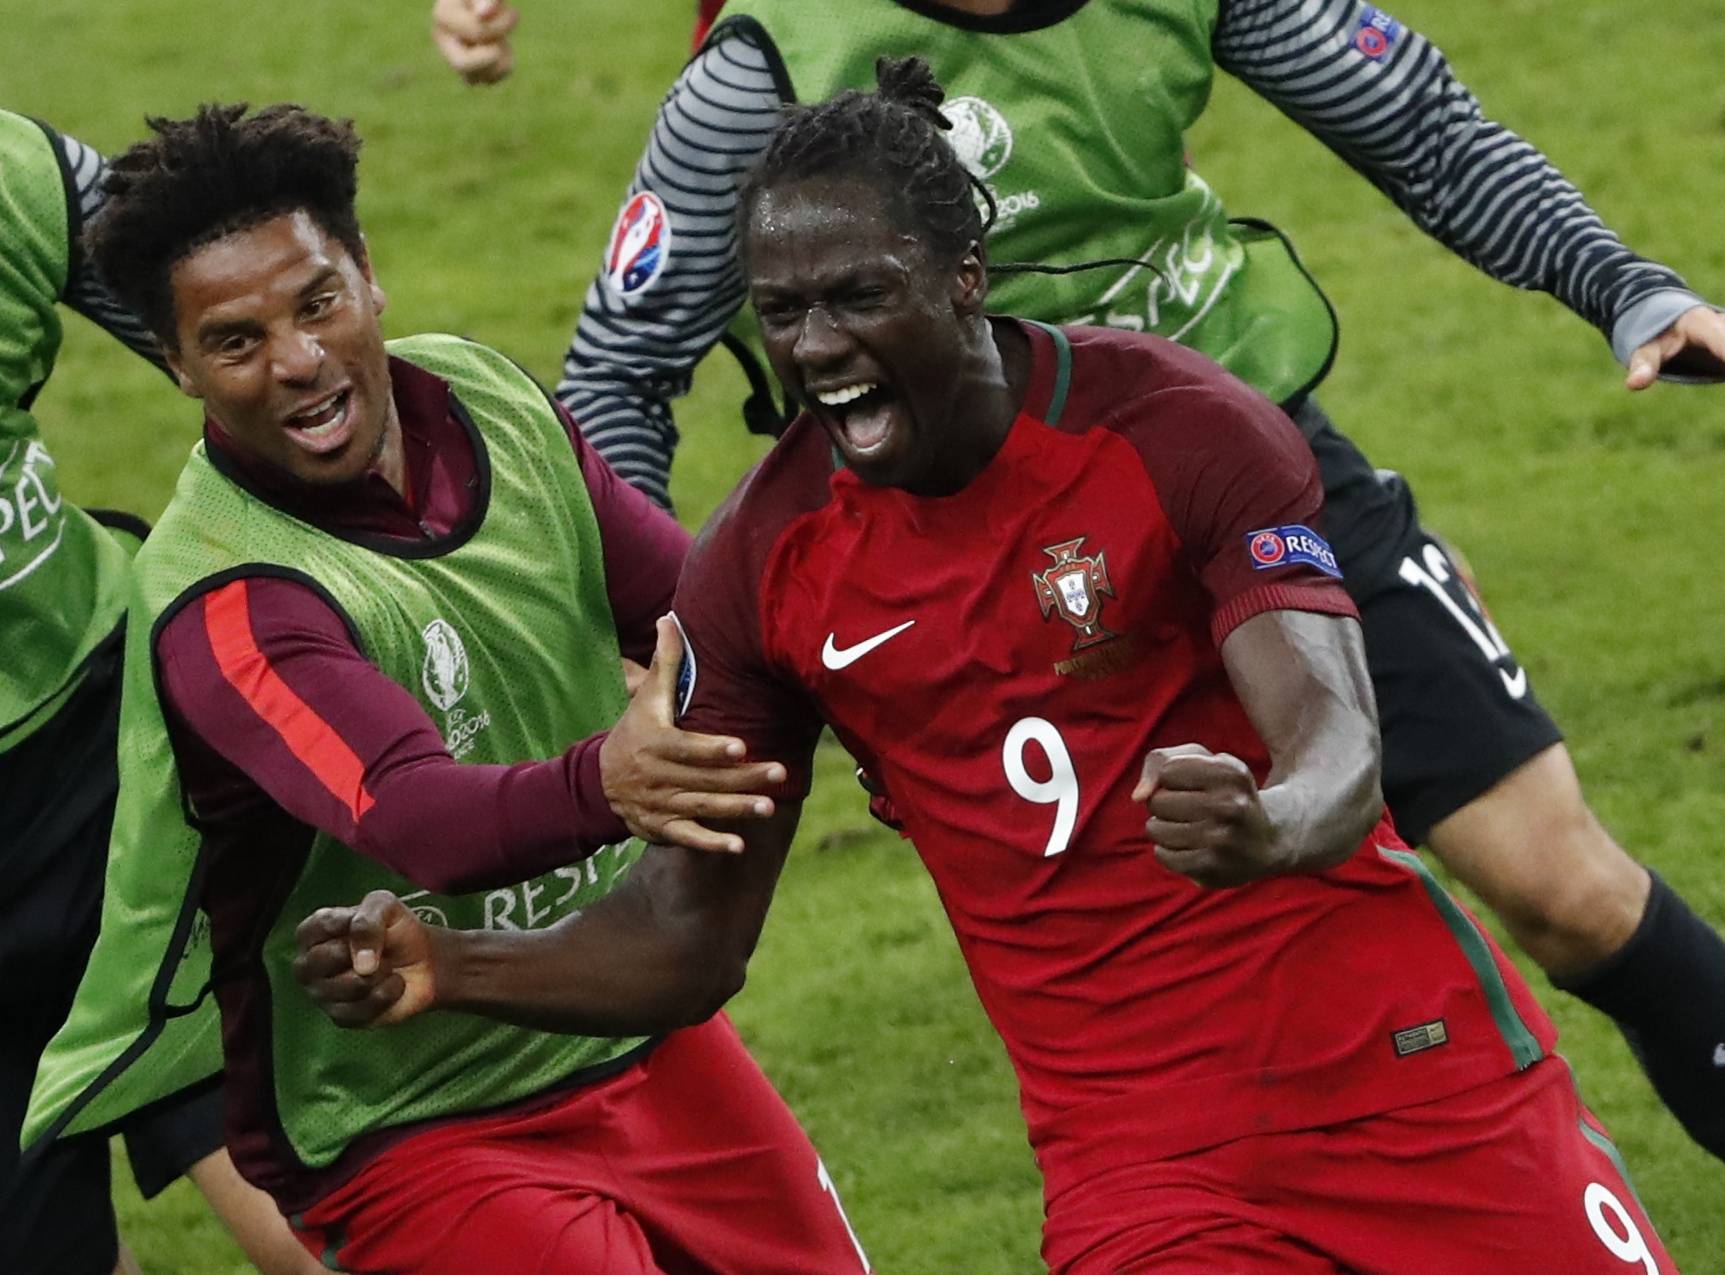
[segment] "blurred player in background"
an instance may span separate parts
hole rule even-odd
[[[141,355],[160,365],[161,357],[146,329],[106,293],[77,244],[82,224],[101,205],[104,162],[96,152],[34,120],[0,110],[0,235],[8,246],[0,261],[0,612],[6,655],[0,666],[0,865],[0,966],[7,972],[0,995],[7,1027],[0,1050],[0,1269],[49,1275],[105,1275],[116,1267],[118,1242],[110,1194],[107,1139],[95,1135],[67,1142],[19,1172],[19,1134],[39,1055],[65,1017],[97,932],[116,789],[115,740],[130,555],[148,528],[129,515],[84,511],[66,502],[30,405],[51,373],[60,342],[59,303],[82,313]],[[221,1094],[212,1090],[126,1121],[122,1128],[139,1190],[148,1199],[183,1174],[198,1185],[254,1262],[268,1273],[316,1270],[268,1199],[236,1176],[221,1142]]]
[[[514,67],[514,53],[508,37],[519,21],[519,11],[502,0],[434,0],[432,15],[433,41],[448,64],[470,84],[492,84],[506,77]],[[719,15],[725,0],[696,0],[696,17],[691,38],[691,47],[697,51]]]
[[[239,1172],[269,1193],[326,1266],[374,1272],[608,1271],[853,1272],[864,1267],[814,1150],[722,1016],[662,1037],[599,1029],[584,1039],[457,1019],[386,1041],[341,1035],[297,993],[288,974],[295,924],[309,909],[387,884],[440,923],[530,929],[594,903],[625,879],[641,848],[630,831],[719,851],[742,843],[699,822],[770,812],[759,792],[783,767],[742,761],[738,741],[685,734],[670,723],[674,664],[627,701],[621,657],[646,660],[687,549],[687,533],[609,471],[550,397],[503,355],[453,337],[419,336],[385,346],[378,319],[383,302],[354,213],[358,140],[349,126],[286,107],[206,107],[193,120],[152,120],[156,136],[116,159],[89,243],[103,276],[152,329],[182,390],[204,403],[206,432],[134,568],[119,738],[121,781],[109,878],[110,913],[68,1022],[47,1049],[25,1132],[32,1140],[100,1121],[200,1078],[196,1007],[210,987],[220,1010],[227,1093],[226,1139]]]
[[[505,78],[514,67],[514,53],[508,37],[519,21],[519,11],[501,0],[435,0],[432,17],[434,43],[445,60],[468,84],[489,84]]]
[[[740,859],[653,847],[635,879],[582,915],[531,935],[434,930],[386,894],[306,921],[300,974],[340,1021],[399,1020],[431,1006],[586,1031],[635,1003],[637,1030],[652,1030],[671,954],[701,943],[729,986],[739,986],[798,818],[823,720],[886,787],[939,890],[983,1005],[1007,1046],[1045,1190],[1044,1259],[1062,1275],[1369,1270],[1493,1275],[1529,1268],[1597,1273],[1674,1270],[1553,1046],[1554,1030],[1513,968],[1393,835],[1378,790],[1378,737],[1356,613],[1320,531],[1321,481],[1299,435],[1275,406],[1200,356],[1154,337],[988,316],[982,230],[967,174],[940,135],[939,88],[919,60],[883,64],[881,95],[850,93],[791,113],[743,188],[741,211],[750,293],[774,369],[805,410],[698,538],[677,591],[686,726],[734,732],[791,768],[773,819],[746,827]]]
[[[1541,153],[1485,115],[1434,46],[1378,7],[1348,0],[852,0],[838,7],[799,0],[729,0],[715,29],[666,97],[586,302],[557,393],[618,472],[665,505],[676,432],[670,404],[743,305],[744,287],[733,224],[741,176],[765,149],[782,103],[868,85],[877,54],[924,54],[953,95],[945,107],[956,149],[992,199],[991,260],[1097,266],[1057,275],[996,272],[1000,308],[1044,321],[1094,323],[1162,334],[1208,354],[1285,408],[1310,444],[1324,482],[1331,539],[1361,616],[1384,740],[1384,792],[1402,835],[1434,852],[1494,910],[1555,983],[1613,1017],[1629,1039],[1665,1102],[1701,1145],[1725,1158],[1725,943],[1671,888],[1632,860],[1588,810],[1560,731],[1534,696],[1527,674],[1442,543],[1421,525],[1409,485],[1368,462],[1311,397],[1335,356],[1335,316],[1283,238],[1265,223],[1233,221],[1185,159],[1182,134],[1202,113],[1216,69],[1229,71],[1335,151],[1448,248],[1507,284],[1546,291],[1607,334],[1633,389],[1690,373],[1716,379],[1725,368],[1725,320],[1668,269],[1631,254]],[[773,426],[774,405],[762,392],[744,409],[753,426]],[[464,56],[487,62],[478,34]]]

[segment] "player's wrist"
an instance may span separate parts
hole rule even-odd
[[[1329,786],[1309,786],[1291,780],[1263,790],[1261,795],[1265,813],[1272,829],[1272,875],[1317,874],[1337,867],[1356,852],[1365,834],[1376,820],[1376,812],[1383,804],[1375,794],[1368,800],[1356,800],[1351,790],[1345,793]]]
[[[427,925],[425,932],[427,947],[425,967],[427,972],[423,992],[423,1002],[414,1012],[421,1013],[436,1009],[457,1010],[463,1008],[464,1001],[470,995],[471,967],[470,941],[476,933]]]
[[[1266,821],[1270,829],[1269,844],[1263,859],[1266,866],[1265,876],[1295,875],[1321,871],[1332,865],[1326,852],[1329,847],[1314,816],[1312,795],[1293,783],[1281,783],[1262,790],[1260,796]]]
[[[439,930],[435,931],[428,955],[431,991],[427,1007],[519,1022],[515,1015],[534,1004],[543,993],[540,977],[545,931]]]

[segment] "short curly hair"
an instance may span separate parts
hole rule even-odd
[[[113,159],[104,186],[107,201],[85,230],[85,247],[100,274],[119,299],[136,312],[169,350],[177,345],[170,277],[173,267],[194,251],[225,236],[301,209],[361,262],[366,254],[355,210],[359,140],[350,120],[336,121],[292,104],[271,105],[248,115],[248,104],[204,105],[190,119],[147,118],[154,135]]]
[[[760,194],[782,183],[822,177],[856,177],[884,193],[895,221],[916,233],[935,258],[958,257],[972,244],[982,243],[987,226],[979,204],[992,211],[992,198],[964,167],[943,134],[952,127],[940,109],[945,94],[924,58],[878,58],[875,64],[877,92],[847,90],[821,103],[788,107],[764,154],[743,180],[739,202],[740,228],[745,232]]]

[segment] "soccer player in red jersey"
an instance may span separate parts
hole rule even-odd
[[[1056,1272],[1500,1272],[1674,1270],[1560,1058],[1551,1025],[1507,960],[1403,847],[1382,813],[1374,711],[1355,612],[1321,532],[1320,480],[1297,432],[1271,404],[1203,358],[1157,338],[1098,329],[1042,327],[984,313],[988,277],[971,183],[937,131],[939,86],[918,62],[883,67],[883,89],[792,111],[745,189],[741,213],[751,295],[776,372],[806,410],[697,540],[675,596],[684,637],[683,723],[733,732],[790,770],[771,821],[746,828],[740,857],[654,850],[625,887],[572,920],[533,935],[429,931],[387,895],[307,918],[298,973],[340,1022],[394,1021],[433,1006],[582,1031],[600,1022],[644,1030],[670,981],[738,987],[793,831],[823,721],[884,786],[939,889],[981,999],[1012,1059],[1047,1198],[1043,1256]]]

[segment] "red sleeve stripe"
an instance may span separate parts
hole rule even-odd
[[[364,784],[364,764],[334,728],[284,682],[258,647],[250,621],[247,582],[240,578],[209,594],[203,601],[205,627],[218,666],[225,680],[281,738],[293,754],[348,811],[356,824],[375,802]]]

